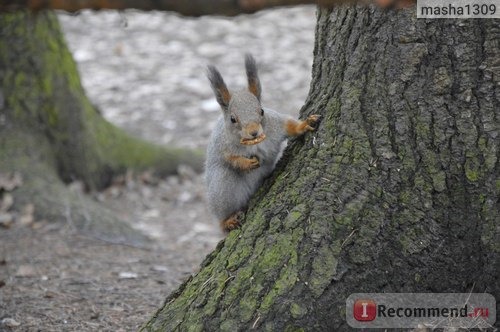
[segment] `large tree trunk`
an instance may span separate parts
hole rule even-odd
[[[232,232],[204,262],[200,271],[167,299],[165,304],[144,327],[148,330],[231,331],[255,329],[274,331],[306,330],[315,331],[340,331],[346,329],[345,300],[353,292],[488,292],[500,299],[500,206],[499,122],[500,28],[498,20],[417,20],[414,8],[395,12],[363,7],[341,7],[333,10],[319,9],[311,90],[301,116],[317,113],[325,116],[317,132],[292,143],[276,171],[252,201],[242,229]]]
[[[26,184],[14,192],[18,204],[35,202],[38,217],[50,220],[69,218],[67,210],[71,212],[74,223],[88,225],[94,222],[100,224],[101,231],[112,224],[114,217],[89,200],[76,196],[65,189],[63,181],[81,180],[92,190],[107,185],[113,176],[128,169],[138,169],[153,168],[160,173],[170,173],[175,171],[179,163],[186,163],[200,170],[203,158],[201,153],[172,148],[163,148],[131,137],[118,128],[105,121],[91,104],[84,94],[74,62],[66,46],[55,15],[47,11],[34,14],[25,11],[0,14],[0,172],[21,172]]]

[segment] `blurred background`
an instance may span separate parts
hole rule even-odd
[[[187,18],[166,12],[108,11],[83,11],[75,15],[59,12],[58,16],[66,40],[76,62],[86,93],[106,119],[134,135],[158,144],[204,149],[220,111],[205,75],[206,64],[217,65],[230,89],[243,89],[246,85],[243,57],[246,52],[251,52],[258,62],[265,106],[297,117],[309,89],[316,17],[314,5],[262,11],[253,15],[241,15],[233,18],[215,17]],[[135,330],[151,316],[169,294],[188,276],[196,271],[203,259],[223,237],[218,222],[207,211],[204,198],[203,175],[181,165],[177,175],[161,179],[147,172],[139,174],[125,174],[104,191],[91,193],[92,197],[112,210],[126,222],[149,237],[149,245],[118,244],[83,235],[69,221],[65,224],[33,219],[33,205],[22,211],[20,220],[28,220],[4,228],[0,227],[0,268],[0,281],[6,286],[0,288],[0,328],[23,330],[68,331],[100,330],[117,331]],[[79,181],[68,184],[73,192],[88,195]]]
[[[107,119],[134,134],[157,143],[193,147],[205,148],[207,139],[220,111],[205,75],[206,64],[213,64],[219,68],[229,88],[240,89],[247,85],[242,58],[246,52],[251,52],[258,61],[263,91],[263,100],[266,106],[296,116],[307,95],[310,81],[315,21],[315,7],[311,6],[298,7],[263,11],[253,15],[241,15],[234,18],[214,17],[188,18],[161,12],[144,13],[133,11],[119,12],[115,11],[103,12],[84,11],[76,16],[61,13],[59,17],[70,49],[78,65],[82,81],[88,96],[101,110]]]
[[[60,13],[59,17],[69,48],[77,63],[83,85],[89,98],[109,121],[125,129],[132,134],[158,144],[205,149],[211,132],[221,111],[216,101],[205,74],[206,66],[211,63],[219,68],[230,90],[246,88],[246,78],[243,61],[245,52],[253,53],[258,62],[265,106],[296,116],[307,96],[311,75],[315,20],[315,6],[298,7],[269,10],[250,15],[241,15],[233,18],[215,17],[188,18],[165,12],[111,11],[97,12],[83,11],[78,16]],[[195,174],[190,168],[181,168],[179,176],[138,182],[128,178],[125,187],[120,183],[99,196],[101,200],[132,219],[133,226],[172,249],[178,249],[180,244],[199,249],[195,261],[209,252],[222,237],[217,223],[207,211],[204,199],[203,174]]]

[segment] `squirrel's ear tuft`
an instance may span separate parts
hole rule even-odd
[[[227,110],[231,96],[223,79],[220,73],[216,67],[208,65],[207,70],[207,76],[210,82],[218,103],[222,108],[223,110]]]
[[[246,54],[245,59],[245,65],[248,82],[248,88],[250,92],[256,96],[259,101],[260,101],[261,97],[261,88],[260,81],[258,75],[258,71],[255,59],[253,57],[251,54]]]

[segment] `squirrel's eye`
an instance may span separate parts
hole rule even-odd
[[[237,122],[236,118],[232,115],[231,115],[230,119],[232,123],[236,123]]]
[[[264,111],[262,108],[260,113],[262,117],[264,115]]]

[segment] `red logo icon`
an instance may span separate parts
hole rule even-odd
[[[353,312],[354,318],[358,321],[373,321],[376,317],[376,305],[374,301],[372,300],[359,299],[361,300],[357,300],[354,304]]]

